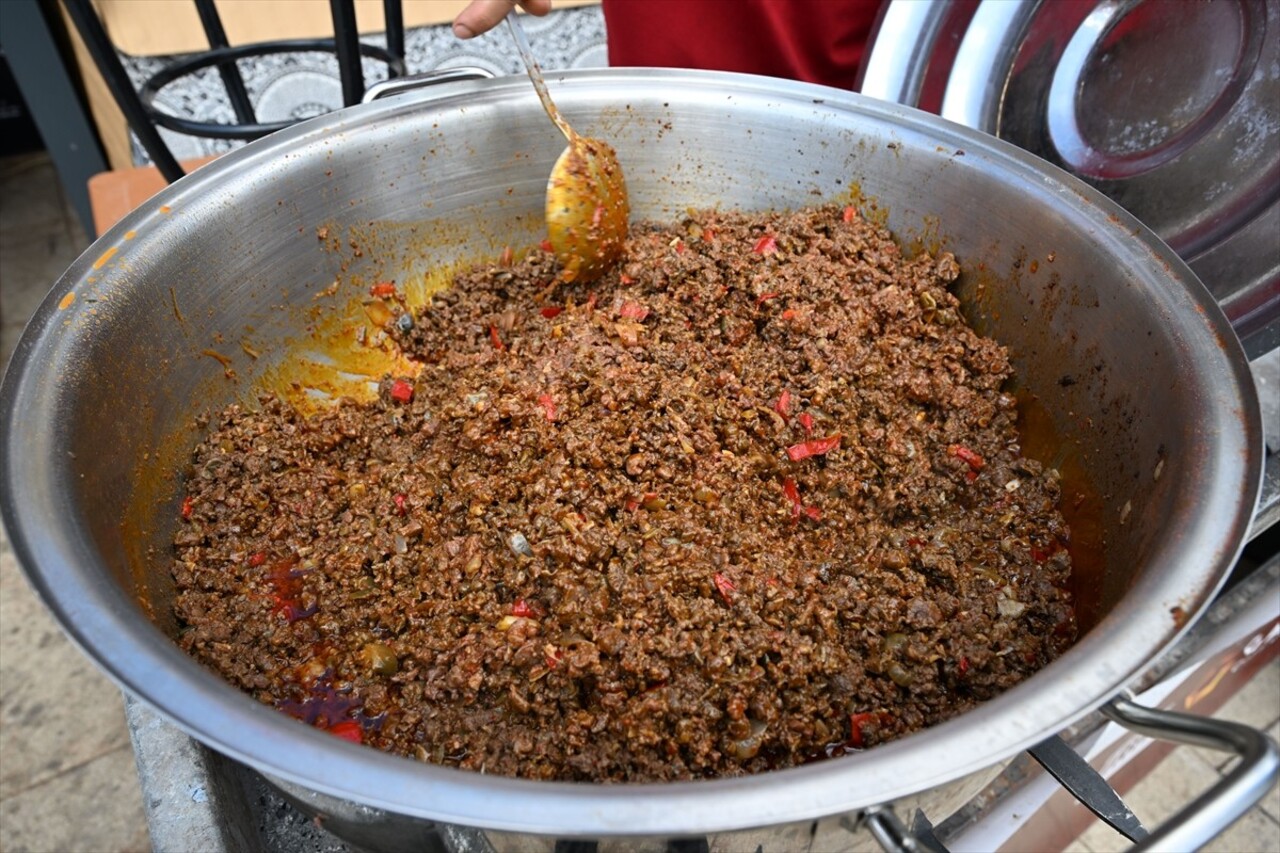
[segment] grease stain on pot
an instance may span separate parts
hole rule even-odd
[[[1067,584],[1075,602],[1077,621],[1082,637],[1105,613],[1107,591],[1105,585],[1108,541],[1104,515],[1106,500],[1088,473],[1095,463],[1090,460],[1091,451],[1076,440],[1068,440],[1058,426],[1051,411],[1037,396],[1024,392],[1017,394],[1018,429],[1023,441],[1023,451],[1029,457],[1057,470],[1061,476],[1061,498],[1059,507],[1071,533],[1066,548],[1072,559],[1072,572]]]
[[[108,263],[112,257],[116,255],[119,249],[118,247],[112,246],[105,251],[93,264],[93,269],[100,269]]]
[[[308,329],[304,334],[284,340],[280,354],[255,382],[253,390],[273,393],[308,412],[324,408],[343,397],[366,401],[376,395],[377,384],[384,376],[415,377],[421,367],[405,357],[385,331],[385,325],[403,314],[426,308],[434,295],[450,286],[458,269],[498,255],[497,234],[487,234],[484,224],[461,225],[442,221],[410,222],[381,221],[350,227],[340,236],[336,225],[323,225],[315,230],[321,250],[338,256],[340,273],[335,282],[315,297],[325,301],[310,308]],[[492,251],[453,260],[434,260],[460,244],[479,249],[488,243]],[[534,214],[504,226],[502,236],[509,240],[513,232],[534,231]],[[370,287],[377,282],[396,282],[396,296],[370,299]]]

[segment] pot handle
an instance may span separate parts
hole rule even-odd
[[[376,100],[414,90],[440,84],[473,79],[489,79],[495,76],[492,72],[484,68],[475,66],[461,66],[450,68],[444,68],[382,81],[369,87],[362,99],[362,103],[369,103]]]
[[[1259,802],[1280,777],[1280,750],[1264,733],[1239,723],[1140,706],[1128,698],[1118,697],[1101,707],[1101,713],[1117,724],[1151,738],[1178,742],[1236,754],[1240,762],[1216,784],[1133,846],[1132,851],[1161,850],[1196,850],[1209,842]]]
[[[1116,697],[1101,708],[1100,713],[1118,725],[1149,738],[1178,742],[1236,754],[1240,760],[1220,781],[1131,847],[1130,853],[1158,850],[1197,850],[1219,835],[1260,801],[1280,777],[1280,749],[1267,735],[1244,724],[1141,706],[1126,697]],[[927,822],[917,813],[917,825],[908,830],[889,806],[876,806],[864,810],[850,828],[866,826],[886,853],[946,853]]]

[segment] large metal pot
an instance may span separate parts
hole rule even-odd
[[[1258,491],[1262,441],[1257,403],[1242,351],[1218,308],[1183,262],[1129,214],[1093,190],[1007,144],[907,108],[803,84],[717,73],[620,70],[568,74],[552,82],[557,101],[579,130],[614,141],[627,174],[636,217],[672,219],[691,206],[766,208],[852,198],[872,204],[905,242],[954,251],[964,271],[960,289],[970,320],[1011,348],[1021,394],[1037,417],[1041,455],[1092,497],[1095,511],[1076,528],[1101,554],[1081,561],[1080,597],[1086,632],[1070,652],[1025,683],[959,719],[852,758],[726,781],[638,786],[534,783],[429,766],[342,742],[255,703],[183,654],[172,642],[165,543],[177,519],[178,471],[197,434],[192,416],[253,395],[256,381],[300,351],[325,287],[389,274],[399,278],[539,239],[545,177],[561,145],[524,78],[472,81],[359,106],[287,130],[224,157],[162,192],[100,239],[56,284],[20,342],[3,386],[0,506],[21,564],[65,629],[122,687],[219,752],[310,790],[406,815],[507,830],[579,836],[703,834],[835,815],[927,790],[994,765],[1070,724],[1114,696],[1206,607],[1241,548]],[[315,234],[322,226],[332,238],[358,234],[363,253],[332,251]]]

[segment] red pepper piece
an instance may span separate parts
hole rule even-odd
[[[376,297],[390,297],[396,295],[396,288],[394,283],[390,282],[378,282],[370,287],[370,295]]]
[[[785,419],[789,416],[789,408],[791,397],[790,393],[788,389],[784,389],[775,403],[774,410]]]
[[[727,577],[720,573],[715,573],[713,577],[714,585],[726,604],[733,605],[733,598],[732,594],[736,587],[734,583]]]
[[[390,390],[390,395],[393,399],[403,403],[408,403],[412,400],[414,393],[414,388],[412,384],[402,379],[398,379],[394,381]]]
[[[958,675],[962,676],[966,675],[970,668],[970,663],[967,657],[961,656],[958,661],[957,666]]]
[[[552,397],[548,394],[543,394],[538,397],[538,402],[542,407],[544,411],[546,419],[550,422],[556,421],[557,417],[557,407]]]
[[[393,501],[395,505],[397,514],[403,516],[407,514],[407,496],[403,494],[395,494],[393,497]]]
[[[787,477],[783,479],[783,489],[784,495],[792,506],[792,513],[793,519],[798,519],[800,515],[802,505],[797,485],[793,478]]]
[[[791,515],[794,522],[799,520],[802,515],[814,521],[821,520],[822,512],[820,508],[812,506],[804,506],[800,496],[798,487],[794,479],[787,477],[783,479],[783,489],[784,495],[791,504]]]
[[[619,277],[620,283],[624,285],[629,285],[634,283],[634,279],[628,275],[622,272]]]
[[[685,250],[685,245],[683,239],[676,242],[674,249],[679,254],[683,254]]]
[[[838,448],[841,442],[842,434],[836,433],[825,438],[813,439],[788,447],[785,452],[792,461],[799,461],[809,457],[823,455]]]
[[[961,460],[968,464],[973,471],[981,471],[985,466],[985,461],[982,456],[962,445],[950,445],[947,449],[948,454]]]
[[[518,599],[512,606],[512,615],[521,618],[532,618],[536,616],[535,611],[531,605],[524,599]]]
[[[796,315],[795,309],[788,308],[783,311],[780,315],[781,319],[785,320],[789,320],[793,319]]]
[[[359,723],[353,720],[344,720],[329,727],[327,731],[331,734],[348,741],[358,744],[363,743],[363,734],[362,729]]]
[[[797,483],[790,476],[783,479],[783,488],[784,494],[791,503],[799,505],[800,501]]]
[[[624,502],[624,509],[629,512],[635,512],[640,507],[640,501],[634,498],[630,498]]]
[[[1060,549],[1060,545],[1056,540],[1043,548],[1033,544],[1030,547],[1030,553],[1035,562],[1040,563],[1044,563]]]
[[[625,319],[634,320],[638,322],[643,320],[649,315],[649,309],[645,306],[635,301],[627,300],[622,303],[619,312],[620,316]]]
[[[563,312],[563,307],[557,306],[547,306],[540,309],[540,315],[547,319],[553,319]]]
[[[805,432],[807,436],[812,434],[814,423],[812,416],[807,412],[803,412],[798,416],[798,421]]]
[[[549,239],[543,239],[539,244],[541,249],[545,252],[554,252],[554,247]]]
[[[500,352],[505,350],[506,348],[500,337],[496,326],[491,324],[489,328],[490,339],[494,348],[495,349]]]
[[[776,298],[781,295],[779,292],[768,292],[757,297],[756,303],[757,309],[767,301]]]
[[[852,205],[844,207],[842,214],[842,222],[849,223],[853,221],[857,218],[857,211]]]
[[[776,239],[772,234],[764,234],[756,243],[753,248],[753,252],[764,255],[772,254],[778,251]]]
[[[563,652],[548,644],[544,649],[544,662],[549,669],[555,669],[563,657]]]
[[[247,563],[251,567],[259,567],[266,562],[267,556],[264,552],[256,552],[248,557]]]
[[[876,713],[859,713],[850,715],[850,732],[849,745],[857,749],[863,749],[866,745],[865,735],[863,727],[867,724],[877,722],[878,716]]]
[[[182,519],[188,520],[192,517],[194,505],[193,499],[190,495],[184,496],[180,512]]]

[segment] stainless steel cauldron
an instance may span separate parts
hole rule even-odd
[[[524,78],[464,82],[355,107],[299,125],[225,156],[160,193],[95,243],[54,286],[18,346],[2,388],[0,506],[21,564],[64,628],[118,683],[212,748],[292,784],[401,815],[512,831],[581,836],[705,834],[841,814],[928,790],[994,765],[1108,702],[1206,606],[1241,548],[1258,492],[1262,442],[1257,403],[1242,351],[1218,307],[1182,261],[1135,219],[1095,191],[1008,144],[913,110],[811,85],[722,73],[618,70],[567,74],[551,81],[557,102],[581,131],[613,141],[626,170],[636,218],[675,218],[690,206],[766,208],[852,198],[874,206],[904,242],[954,251],[965,272],[959,289],[973,323],[1011,348],[1022,397],[1037,401],[1056,440],[1044,462],[1073,465],[1097,497],[1101,571],[1080,586],[1092,626],[1067,654],[1028,681],[968,715],[855,757],[752,777],[712,782],[633,786],[534,783],[430,766],[342,742],[257,704],[181,653],[171,641],[165,544],[177,519],[178,470],[195,439],[194,415],[253,395],[255,382],[297,354],[324,303],[318,292],[389,274],[400,279],[539,239],[545,178],[561,145]]]

